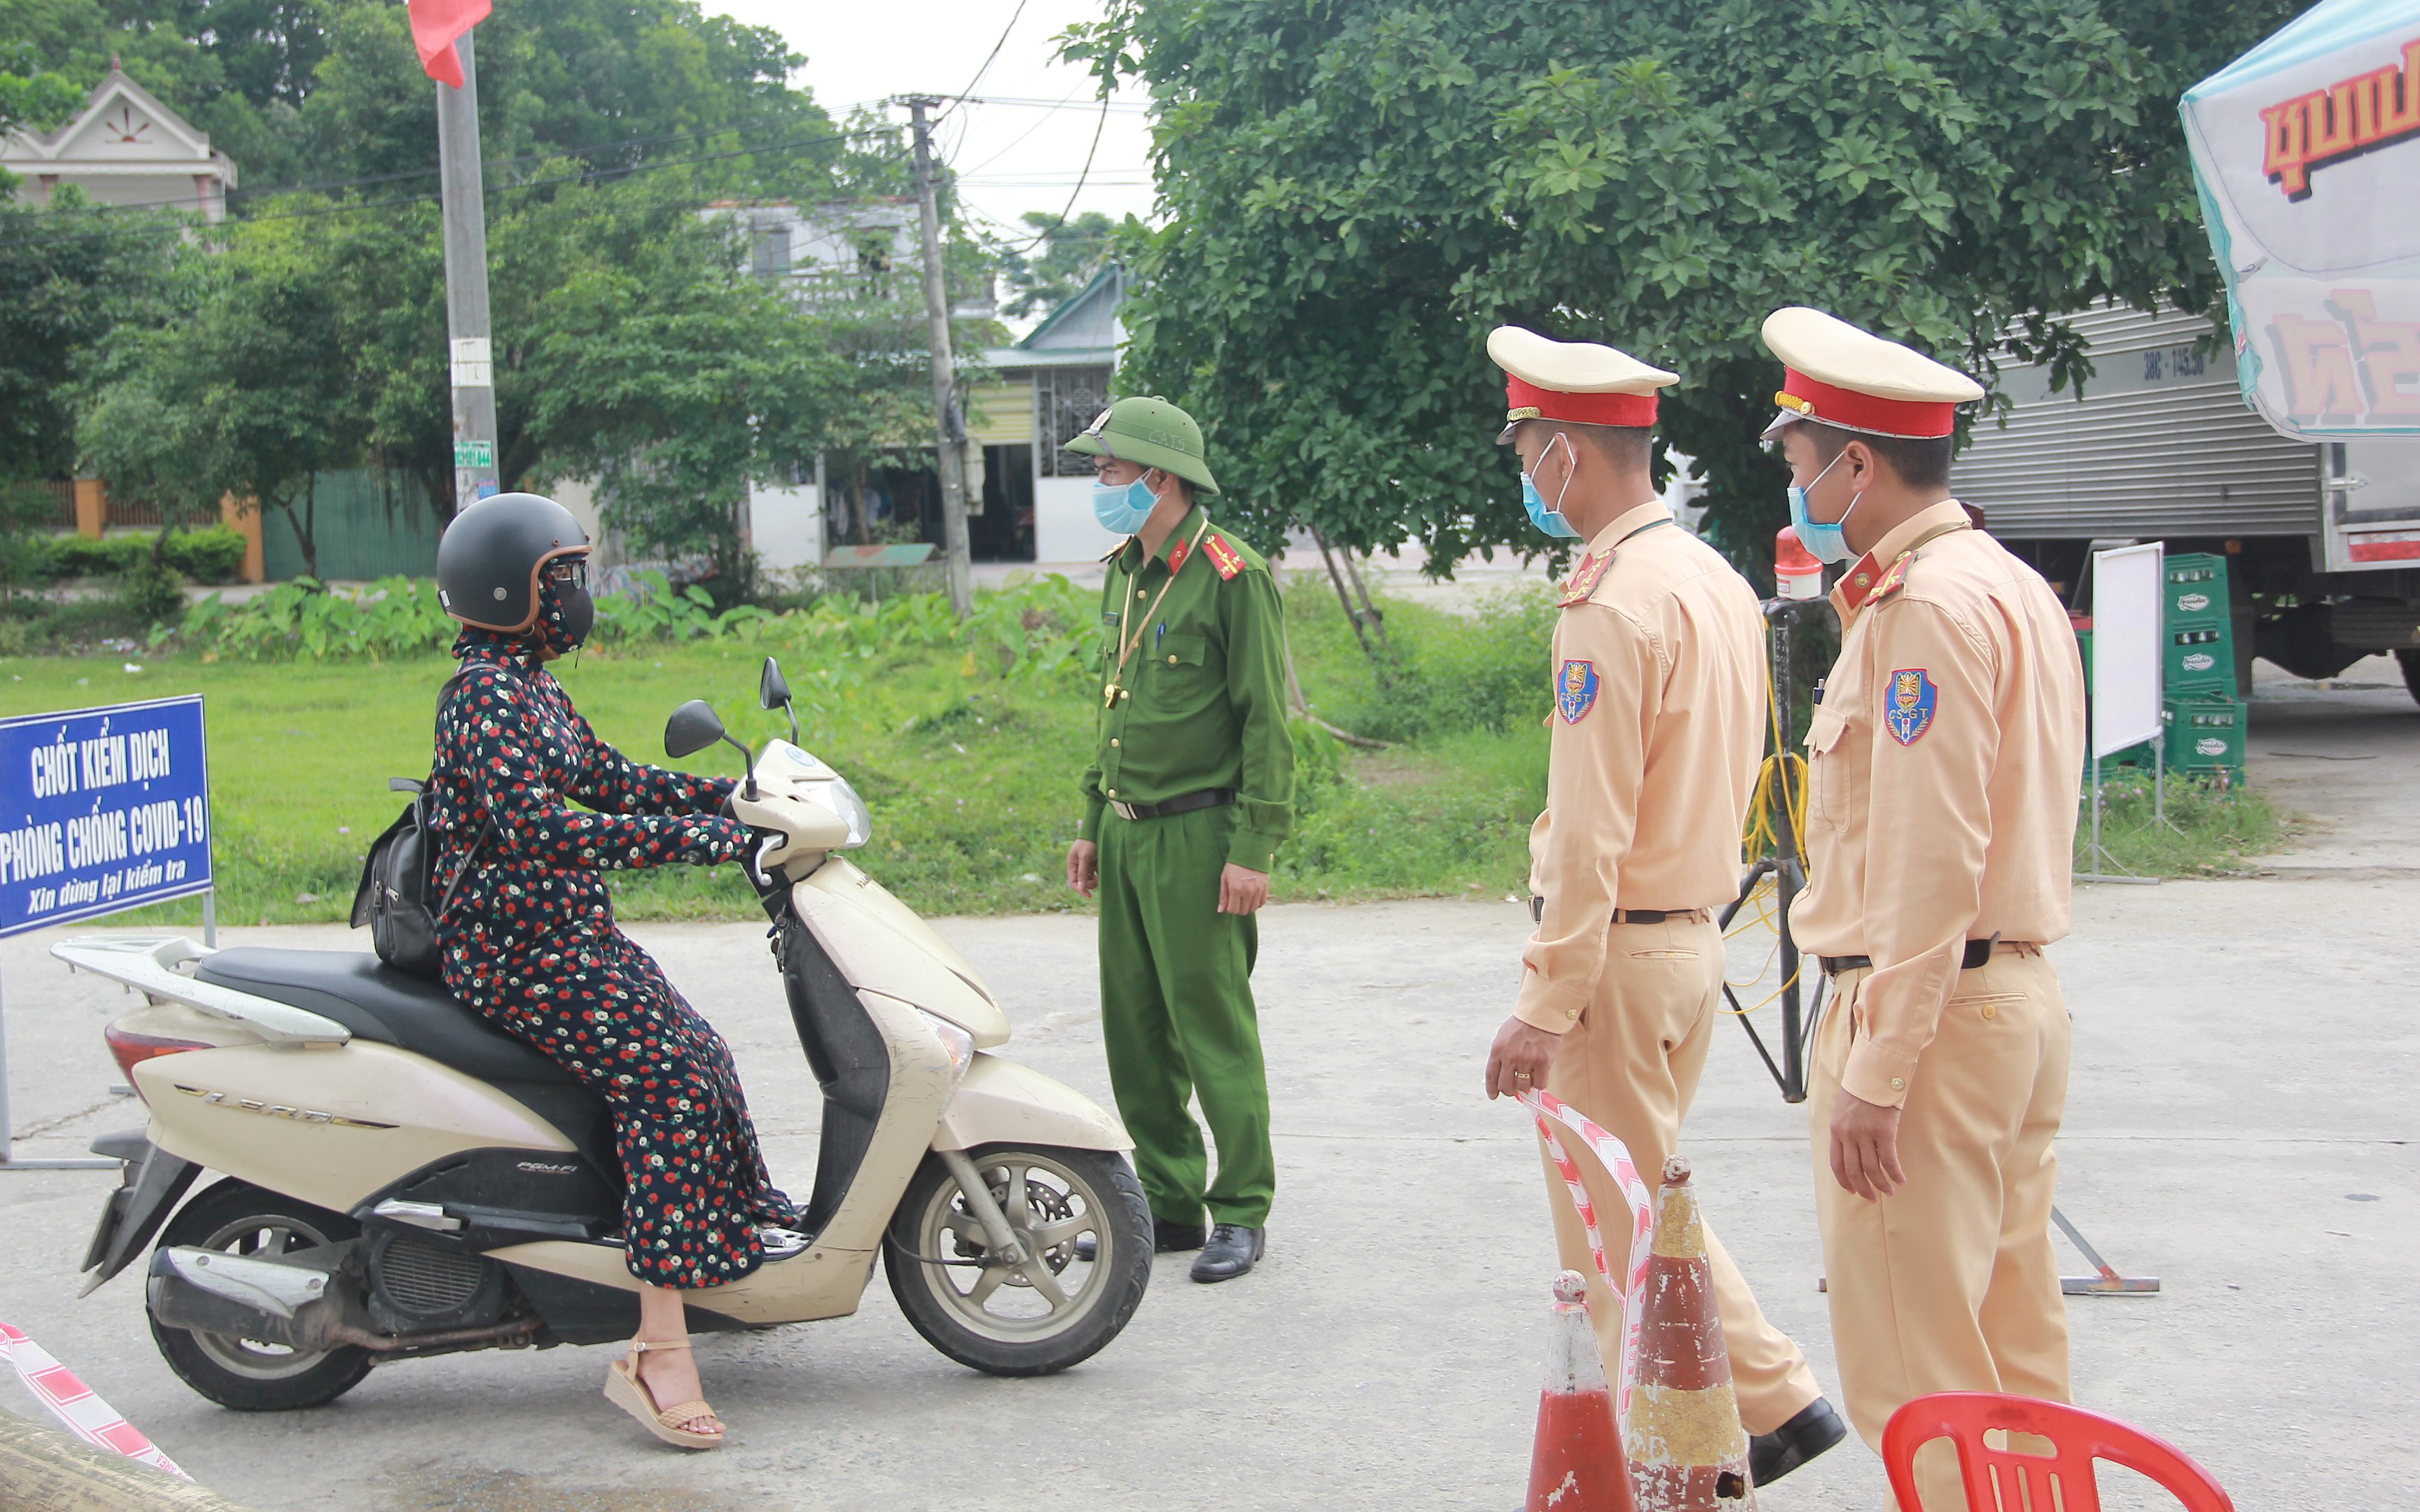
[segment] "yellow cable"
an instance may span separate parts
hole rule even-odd
[[[1776,687],[1768,675],[1768,702],[1775,749],[1763,758],[1755,782],[1743,836],[1744,849],[1759,857],[1778,850],[1780,836],[1776,818],[1787,825],[1797,856],[1806,854],[1806,809],[1807,764],[1797,753],[1780,748],[1781,723]],[[1779,949],[1779,931],[1774,905],[1777,888],[1770,877],[1761,882],[1748,900],[1756,904],[1756,920],[1774,931],[1774,945],[1755,976],[1745,982],[1727,982],[1732,989],[1752,986],[1771,968]],[[1722,1011],[1736,1015],[1751,1014],[1777,1000],[1792,982],[1785,981],[1765,998],[1746,1008]],[[1726,937],[1744,926],[1739,915]]]

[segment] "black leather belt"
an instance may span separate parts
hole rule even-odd
[[[1970,939],[1965,942],[1960,969],[1969,971],[1978,969],[1988,963],[2000,941],[1996,935],[1987,939]],[[1866,955],[1820,957],[1823,968],[1827,975],[1836,975],[1850,969],[1870,968],[1873,964],[1871,958]]]
[[[1615,909],[1611,919],[1617,923],[1652,924],[1676,919],[1690,922],[1700,921],[1712,916],[1704,909],[1662,910],[1648,909]],[[1528,902],[1534,923],[1543,921],[1544,898],[1534,894]]]
[[[1109,800],[1108,806],[1125,819],[1135,820],[1165,817],[1234,803],[1238,791],[1228,787],[1201,790],[1155,804]]]

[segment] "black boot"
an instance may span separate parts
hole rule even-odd
[[[1155,1253],[1169,1253],[1200,1250],[1204,1244],[1205,1229],[1202,1223],[1180,1223],[1154,1217]],[[1075,1258],[1090,1263],[1096,1254],[1095,1235],[1087,1232],[1076,1241]]]
[[[1209,1238],[1190,1270],[1191,1280],[1200,1283],[1216,1283],[1239,1276],[1250,1271],[1265,1250],[1265,1227],[1251,1227],[1222,1222],[1214,1227]]]
[[[1846,1427],[1827,1400],[1819,1397],[1775,1431],[1752,1436],[1749,1456],[1750,1479],[1754,1488],[1762,1489],[1838,1444],[1846,1435]]]

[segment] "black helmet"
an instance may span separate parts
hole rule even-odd
[[[565,555],[584,555],[592,546],[575,516],[554,501],[531,493],[514,492],[488,496],[458,512],[443,532],[438,548],[437,577],[441,603],[448,614],[469,625],[510,634],[529,630],[539,613],[539,575],[548,561]]]

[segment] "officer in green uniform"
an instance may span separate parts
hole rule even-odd
[[[1218,493],[1196,422],[1165,399],[1122,398],[1066,447],[1095,457],[1094,513],[1105,528],[1131,536],[1109,555],[1094,760],[1082,778],[1086,815],[1066,860],[1070,885],[1082,895],[1100,894],[1099,949],[1105,1047],[1118,1108],[1136,1143],[1136,1159],[1161,1251],[1200,1249],[1191,1278],[1213,1283],[1245,1273],[1261,1257],[1275,1180],[1267,1089],[1249,979],[1273,856],[1293,822],[1293,753],[1285,718],[1281,606],[1264,559],[1215,528],[1194,495]],[[1218,1148],[1215,1180],[1187,1103],[1197,1095]]]

